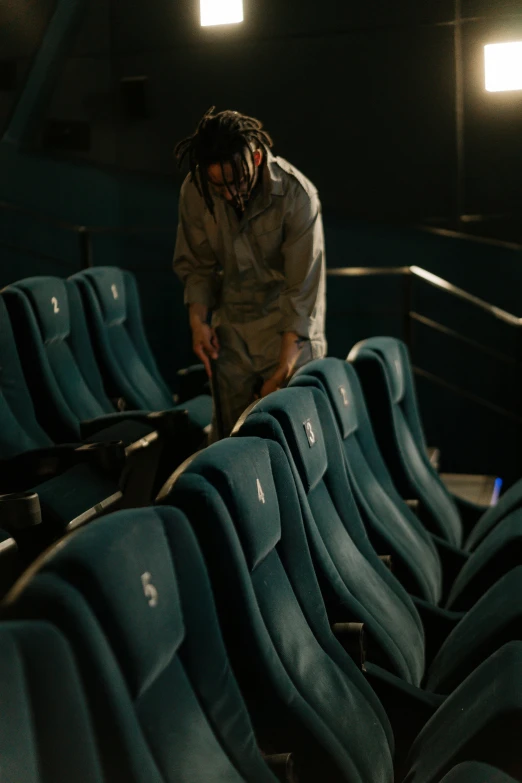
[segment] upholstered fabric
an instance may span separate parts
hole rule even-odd
[[[25,380],[10,320],[6,308],[4,300],[0,296],[0,457],[6,459],[37,448],[45,448],[52,445],[52,441],[37,422],[33,404]]]
[[[291,736],[294,750],[306,780],[390,781],[389,727],[384,712],[356,666],[332,636],[307,549],[295,486],[288,463],[277,445],[250,439],[226,439],[197,455],[174,485],[169,500],[189,515],[208,563],[230,653],[263,746],[282,747],[285,735]],[[274,536],[274,500],[267,497],[275,490],[283,526],[280,536]],[[266,500],[256,491],[258,477]]]
[[[168,410],[172,408],[187,410],[192,424],[202,430],[209,425],[211,416],[211,395],[204,395],[175,407],[172,394],[161,376],[146,337],[143,325],[138,291],[135,278],[130,272],[113,267],[97,267],[71,276],[70,281],[80,293],[106,387],[110,390],[111,396],[124,398],[128,407],[143,410]]]
[[[166,508],[120,512],[87,526],[49,556],[11,607],[11,612],[50,616],[68,637],[81,658],[82,671],[89,685],[90,706],[99,732],[103,735],[103,761],[111,781],[192,783],[197,780],[236,783],[247,781],[270,783],[274,781],[257,748],[248,717],[227,660],[215,614],[210,587],[195,540],[182,513]],[[125,749],[125,764],[117,760],[120,749]]]
[[[394,481],[400,492],[405,496],[419,498],[428,512],[426,523],[430,525],[432,530],[456,546],[462,546],[463,530],[458,508],[429,461],[419,416],[412,373],[405,346],[391,338],[372,338],[355,346],[350,353],[349,359],[356,369],[360,379],[380,449]],[[401,362],[402,374],[406,381],[405,393],[399,400],[395,392],[395,378],[390,373],[390,363]]]
[[[522,565],[509,572],[490,588],[456,626],[443,643],[430,666],[426,681],[426,688],[432,692],[451,693],[472,670],[504,644],[512,640],[521,639],[522,617]]]
[[[417,737],[410,754],[411,769],[405,779],[405,783],[436,783],[457,764],[469,760],[477,760],[491,765],[520,780],[521,776],[519,737],[522,730],[522,643],[512,641],[495,653],[468,677],[437,711]]]
[[[348,432],[343,417],[346,407],[342,404],[346,396],[350,408],[356,410],[358,427],[342,437],[347,468],[370,539],[378,551],[389,551],[393,558],[394,573],[411,594],[436,603],[440,600],[443,580],[447,591],[451,590],[447,606],[456,610],[467,610],[504,574],[521,562],[520,537],[522,530],[522,515],[518,511],[508,512],[520,502],[520,493],[515,486],[501,501],[501,513],[494,516],[487,512],[471,535],[466,550],[472,542],[475,551],[470,555],[462,551],[460,572],[443,573],[441,560],[432,539],[420,520],[408,507],[395,488],[376,442],[357,374],[350,363],[333,358],[315,361],[298,371],[289,386],[311,386],[323,391],[330,403],[340,432]],[[445,543],[437,539],[437,546],[445,548]],[[342,385],[344,394],[338,393]],[[501,517],[504,523],[496,524]]]
[[[381,729],[386,730],[380,710],[371,702],[374,719],[368,711],[368,690],[362,672],[340,658],[326,636],[319,617],[324,611],[299,518],[299,488],[292,484],[292,470],[279,444],[246,437],[224,440],[194,457],[174,484],[169,500],[188,514],[208,563],[229,651],[262,742],[281,744],[280,737],[291,732],[297,760],[307,759],[302,781],[360,781],[375,783],[391,779],[389,768],[383,765],[387,752]],[[510,643],[478,667],[442,704],[414,742],[410,758],[411,769],[405,779],[417,783],[436,783],[458,763],[478,758],[512,773],[519,772],[516,738],[522,719],[522,644]],[[250,487],[261,474],[267,491],[273,484],[268,478],[268,460],[280,507],[281,537],[270,546],[273,510]],[[244,542],[255,540],[263,557],[254,564],[244,559]],[[462,630],[461,640],[471,646],[472,628]],[[246,454],[250,465],[244,472]],[[261,538],[266,528],[265,546]],[[253,533],[252,524],[260,527]]]
[[[409,509],[396,491],[377,447],[356,373],[349,364],[338,359],[329,358],[312,362],[297,373],[292,380],[291,386],[315,386],[324,392],[332,407],[339,430],[342,435],[347,468],[362,516],[373,544],[381,552],[388,552],[393,556],[394,572],[410,593],[435,603],[439,602],[442,591],[442,571],[439,557],[429,535],[418,518]]]
[[[259,436],[278,441],[292,461],[296,452],[305,462],[307,454],[306,449],[292,438],[299,421],[306,417],[313,421],[316,440],[324,443],[327,460],[327,469],[322,480],[313,488],[303,493],[304,517],[316,569],[320,576],[327,607],[337,621],[340,602],[349,609],[351,618],[364,623],[370,639],[368,660],[379,664],[411,684],[419,686],[424,678],[424,640],[421,620],[409,596],[391,573],[383,568],[366,536],[353,496],[350,474],[344,468],[341,439],[325,394],[318,389],[297,387],[276,392],[258,403],[251,411],[238,434]],[[446,694],[488,655],[507,640],[518,638],[519,604],[522,611],[517,589],[513,600],[511,582],[506,577],[490,588],[446,639],[444,650],[452,652],[442,656],[437,666],[437,682]],[[459,642],[461,626],[467,629],[471,639],[477,639],[477,650]]]
[[[442,779],[441,783],[515,783],[515,780],[501,771],[483,763],[471,761],[461,764],[456,767]]]
[[[105,778],[99,761],[94,734],[83,688],[70,648],[64,638],[51,625],[40,622],[5,622],[0,625],[0,739],[1,777],[8,783],[104,783]]]
[[[505,516],[520,505],[522,497],[522,481],[512,486],[495,508],[487,509],[480,518],[480,506],[472,508],[479,517],[465,542],[463,539],[463,526],[458,505],[429,461],[416,395],[412,368],[407,348],[401,341],[391,338],[371,338],[356,345],[350,353],[348,359],[355,367],[361,381],[377,439],[383,456],[394,481],[399,490],[404,496],[415,497],[421,501],[425,513],[424,522],[431,530],[454,545],[473,551],[478,545]],[[401,375],[405,379],[404,394],[401,400],[397,400],[395,392],[396,377],[389,367],[397,362],[401,364]]]
[[[28,384],[33,391],[33,397],[38,417],[57,441],[81,439],[80,422],[101,417],[115,410],[99,386],[94,390],[89,386],[78,364],[71,348],[71,327],[66,283],[58,278],[39,277],[26,279],[4,289],[3,295],[13,322],[18,341],[26,347],[24,354],[24,369]],[[82,345],[82,352],[92,352],[92,348],[88,342]],[[75,322],[82,314],[75,309]],[[55,313],[53,307],[58,307],[59,312]],[[53,305],[53,298],[59,303]],[[100,398],[94,395],[100,392]]]
[[[316,567],[328,588],[332,606],[339,602],[350,607],[352,619],[365,623],[372,640],[376,661],[411,683],[419,685],[424,667],[424,643],[421,621],[407,593],[379,559],[368,539],[354,500],[345,470],[341,444],[331,413],[321,392],[312,389],[292,388],[271,395],[254,407],[238,435],[256,435],[275,439],[286,449],[290,460],[300,458],[303,464],[303,473],[308,460],[313,464],[304,444],[295,440],[301,420],[312,420],[316,442],[327,454],[327,469],[319,483],[305,489],[305,518]],[[327,421],[331,419],[326,428],[330,437],[326,438],[322,421]],[[280,430],[271,428],[270,419],[277,421]]]
[[[144,334],[135,280],[131,274],[115,267],[99,267],[77,274],[69,279],[80,291],[90,324],[91,330],[107,385],[117,395],[125,398],[130,407],[152,410],[165,410],[173,407],[173,396],[160,376]],[[138,348],[147,351],[143,355]]]

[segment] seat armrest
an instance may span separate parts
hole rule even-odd
[[[203,364],[196,364],[182,369],[177,372],[178,392],[176,403],[181,403],[203,394],[209,394],[209,380]]]
[[[150,425],[151,429],[156,429],[161,432],[170,431],[180,432],[188,428],[188,419],[187,412],[183,410],[167,410],[163,411],[125,411],[114,413],[88,420],[82,421],[80,425],[82,438],[85,439],[92,438],[98,432],[118,423],[128,421],[136,421],[141,423]]]
[[[123,444],[117,442],[107,443],[77,444],[79,443],[62,444],[21,454],[8,460],[0,460],[0,491],[11,492],[22,491],[49,479],[59,475],[74,465],[87,462],[98,466],[105,472],[112,474],[122,471],[125,458]]]
[[[367,639],[363,623],[348,622],[346,623],[334,623],[332,626],[332,631],[345,650],[357,665],[359,669],[364,670],[367,652]]]
[[[440,468],[440,464],[441,454],[440,449],[436,447],[428,447],[427,450],[428,458],[433,468],[439,473]]]
[[[299,778],[296,769],[293,756],[291,753],[280,753],[278,754],[263,755],[264,761],[272,772],[276,779],[282,783],[299,783]]]

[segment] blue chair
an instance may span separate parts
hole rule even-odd
[[[197,781],[236,783],[275,783],[275,779],[257,746],[252,727],[224,649],[207,574],[193,534],[182,513],[165,507],[120,511],[77,531],[49,553],[7,597],[5,612],[10,618],[44,619],[56,626],[67,638],[78,661],[100,747],[100,755],[107,781],[190,783]]]
[[[360,517],[344,461],[342,446],[328,401],[321,390],[310,388],[288,388],[270,395],[253,406],[239,427],[236,435],[261,437],[276,441],[285,450],[301,493],[301,504],[310,547],[328,610],[333,621],[341,605],[351,621],[364,623],[370,640],[367,660],[377,663],[398,678],[397,689],[403,691],[401,681],[437,693],[448,694],[480,662],[507,640],[519,638],[522,613],[522,566],[506,574],[466,613],[448,612],[419,599],[412,599],[379,557],[372,546]]]
[[[375,337],[358,343],[351,351],[348,358],[358,373],[379,447],[395,485],[402,496],[420,500],[423,521],[430,530],[453,545],[470,551],[474,550],[493,528],[511,512],[522,506],[522,481],[517,482],[502,497],[496,506],[488,508],[477,505],[456,497],[450,493],[429,461],[417,402],[411,365],[406,345],[395,338]]]
[[[522,511],[516,511],[489,534],[473,552],[467,552],[449,543],[444,539],[427,531],[421,521],[401,497],[395,488],[376,441],[357,374],[351,364],[335,358],[327,358],[311,362],[296,373],[289,386],[312,386],[324,392],[330,404],[342,443],[346,465],[358,503],[358,507],[373,545],[380,551],[387,551],[392,555],[394,573],[410,593],[433,603],[450,601],[446,606],[459,610],[468,609],[504,574],[522,563]]]
[[[207,562],[228,651],[259,737],[268,737],[279,748],[291,730],[297,758],[306,759],[303,780],[391,781],[390,751],[394,744],[386,717],[370,686],[382,680],[379,695],[385,696],[391,677],[366,661],[363,671],[342,647],[348,640],[347,628],[335,638],[314,571],[301,517],[299,490],[282,448],[273,441],[247,437],[226,439],[191,458],[163,494],[161,500],[182,509],[191,522]],[[478,757],[513,774],[518,767],[518,750],[510,745],[518,728],[508,692],[518,680],[519,670],[511,656],[520,654],[522,645],[514,641],[498,651],[474,671],[447,699],[426,695],[422,701],[424,718],[405,707],[387,698],[385,706],[399,737],[397,780],[405,779],[418,783],[436,782],[457,763]],[[337,603],[336,623],[350,622],[349,605]],[[317,480],[319,465],[316,451],[307,476],[312,484]],[[496,700],[490,699],[489,687],[496,680]],[[404,767],[404,753],[410,748],[409,760]]]
[[[107,388],[111,390],[111,395],[122,398],[129,409],[146,410],[167,410],[173,407],[173,394],[161,376],[146,337],[143,325],[138,291],[135,278],[130,272],[114,267],[95,267],[72,276],[70,280],[80,291],[97,356]],[[183,402],[182,406],[193,425],[203,431],[211,422],[211,397],[207,393]]]

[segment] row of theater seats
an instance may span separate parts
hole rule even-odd
[[[51,277],[38,277],[22,280],[3,289],[0,295],[0,524],[0,591],[4,591],[22,567],[60,535],[111,509],[140,506],[150,503],[168,475],[204,442],[210,420],[211,400],[209,393],[178,405],[160,374],[144,333],[135,278],[129,273],[109,266],[86,271],[67,280]]]
[[[232,436],[188,458],[164,484],[153,506],[111,513],[66,537],[33,564],[3,600],[0,633],[0,757],[5,778],[22,783],[57,782],[209,783],[225,781],[328,783],[503,783],[522,780],[522,754],[518,742],[522,725],[522,572],[519,543],[522,526],[518,484],[493,509],[457,504],[428,462],[406,349],[397,341],[379,339],[356,346],[349,362],[329,358],[310,363],[295,374],[289,387],[257,402],[243,414]],[[372,424],[365,398],[378,406],[383,417]]]

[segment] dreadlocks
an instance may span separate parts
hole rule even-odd
[[[224,183],[226,180],[223,164],[231,164],[234,186],[236,193],[235,200],[242,210],[245,201],[240,194],[241,180],[247,179],[248,188],[247,199],[250,195],[253,187],[255,175],[250,173],[250,168],[247,162],[248,155],[252,164],[255,149],[262,148],[266,155],[267,149],[273,146],[273,141],[259,120],[233,111],[224,111],[214,114],[215,107],[211,107],[200,121],[194,134],[179,142],[175,148],[175,154],[180,168],[184,160],[188,156],[191,177],[211,214],[215,219],[213,199],[210,191],[207,170],[211,164],[220,164]]]

